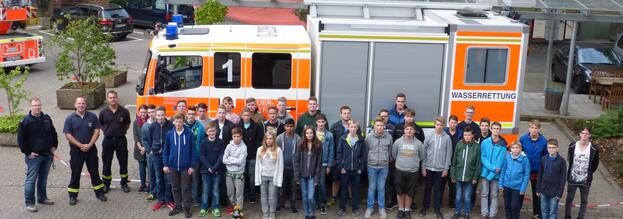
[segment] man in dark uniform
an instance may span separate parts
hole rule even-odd
[[[91,182],[97,198],[101,201],[108,201],[103,191],[104,185],[100,178],[98,171],[98,165],[97,149],[95,143],[99,136],[99,132],[100,124],[95,114],[86,110],[86,101],[84,97],[77,97],[75,103],[75,107],[76,111],[68,116],[65,121],[63,131],[70,145],[70,157],[71,179],[68,188],[70,206],[76,205],[80,184],[80,178],[83,165],[85,162],[90,175]]]
[[[118,95],[116,91],[112,90],[107,92],[108,107],[100,110],[99,119],[105,137],[102,143],[102,160],[103,164],[102,177],[104,184],[104,194],[109,191],[112,178],[111,166],[114,153],[116,153],[118,162],[120,167],[121,185],[122,190],[126,193],[130,192],[128,185],[128,171],[127,167],[128,161],[128,155],[126,133],[130,126],[131,121],[129,111],[118,104]]]

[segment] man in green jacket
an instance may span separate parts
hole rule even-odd
[[[300,136],[305,136],[302,132],[305,127],[305,126],[309,126],[316,127],[316,115],[321,111],[319,110],[318,109],[317,98],[313,96],[312,96],[308,98],[308,111],[301,115],[298,119],[296,125],[295,132]],[[325,125],[325,127],[328,131],[329,129],[328,125]]]
[[[474,192],[474,186],[478,181],[480,174],[481,167],[480,152],[480,145],[474,141],[474,130],[470,127],[466,127],[463,131],[463,139],[457,143],[456,148],[453,155],[450,175],[452,182],[456,184],[455,213],[451,219],[455,219],[461,216],[461,209],[463,209],[464,218],[469,219],[469,214],[472,206],[471,205],[472,192]],[[461,198],[463,198],[463,207],[461,204]]]

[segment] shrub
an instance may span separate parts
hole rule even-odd
[[[198,25],[208,25],[223,22],[226,15],[229,9],[216,0],[207,0],[203,5],[195,10],[195,23]]]
[[[5,90],[9,109],[9,115],[17,115],[20,111],[19,106],[21,102],[27,99],[31,92],[24,88],[24,83],[28,78],[29,70],[27,67],[23,72],[22,78],[17,78],[22,72],[19,67],[8,72],[6,74],[4,68],[0,68],[0,89]]]
[[[597,139],[623,137],[623,105],[617,109],[608,111],[603,115],[594,120],[593,124],[592,136]]]
[[[623,176],[623,150],[619,150],[615,155],[614,160],[614,168],[617,173],[618,174],[622,176]]]
[[[23,115],[6,115],[4,116],[0,116],[0,133],[17,133],[18,125],[19,127],[19,122],[23,119]]]

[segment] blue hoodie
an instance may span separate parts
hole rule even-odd
[[[195,156],[199,157],[201,143],[206,136],[206,133],[203,124],[197,120],[196,119],[194,123],[191,127],[190,124],[186,122],[184,123],[186,127],[190,128],[194,135],[195,143],[194,141],[195,151]]]
[[[499,180],[499,187],[503,189],[508,188],[517,190],[521,193],[525,193],[529,181],[530,175],[530,163],[527,157],[523,153],[519,155],[516,159],[512,158],[511,153],[507,153],[505,156]]]
[[[405,120],[404,119],[404,114],[400,114],[397,112],[396,105],[394,105],[390,111],[389,114],[389,123],[395,126],[399,125],[400,124],[404,124]],[[406,104],[404,108],[407,109],[408,107],[407,108]]]
[[[520,142],[522,146],[524,152],[529,159],[530,163],[530,173],[534,174],[538,173],[540,166],[542,156],[547,155],[547,139],[541,134],[539,134],[538,140],[534,141],[530,138],[530,133],[526,133],[520,137]]]
[[[500,175],[495,173],[495,170],[502,167],[503,162],[506,151],[507,142],[503,138],[499,138],[498,142],[493,142],[493,138],[489,137],[482,141],[481,146],[481,160],[482,166],[481,177],[483,177],[490,181],[494,179],[499,179]]]
[[[166,135],[166,141],[164,145],[163,152],[163,161],[164,167],[168,167],[179,171],[194,167],[197,161],[197,157],[195,153],[194,146],[194,136],[192,132],[189,128],[185,127],[184,128],[181,134],[177,133],[175,128],[168,131]]]

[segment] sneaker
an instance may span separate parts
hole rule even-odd
[[[103,193],[106,194],[108,193],[110,189],[110,185],[104,185],[103,189]]]
[[[107,197],[103,194],[98,194],[100,195],[96,195],[96,198],[103,202],[106,202],[107,201]]]
[[[250,198],[249,196],[249,201],[251,204],[255,204],[256,202],[256,198],[252,196]]]
[[[464,214],[463,218],[465,219],[469,219],[470,217],[470,215],[468,214]]]
[[[195,207],[199,207],[200,205],[200,203],[198,202],[193,202],[193,206]]]
[[[371,218],[373,211],[373,209],[369,208],[365,211],[364,218]]]
[[[138,192],[141,193],[145,192],[145,187],[141,186],[140,188],[139,186]]]
[[[352,213],[353,217],[356,219],[360,218],[360,212],[357,210],[353,210]]]
[[[451,218],[452,219],[458,219],[461,215],[459,213],[455,213]]]
[[[488,215],[481,215],[481,219],[489,219]]]
[[[200,217],[204,217],[208,215],[208,211],[205,209],[201,209],[199,213],[199,214]]]
[[[229,207],[226,211],[226,214],[229,215],[231,215],[232,214],[234,210],[233,206]]]
[[[183,210],[179,208],[175,208],[171,210],[170,210],[168,214],[169,216],[173,216],[183,212]]]
[[[161,208],[166,205],[166,203],[162,201],[159,201],[153,206],[152,210],[155,211],[159,210]]]
[[[427,213],[428,212],[424,209],[423,208],[420,212],[419,216],[421,217],[425,217]]]
[[[294,213],[295,214],[299,212],[296,207],[291,207],[291,213]]]
[[[404,214],[403,218],[406,219],[411,219],[412,218],[411,215],[411,211],[405,211]]]
[[[176,207],[175,203],[171,202],[167,202],[166,205],[168,208],[172,210],[176,208]]]
[[[38,211],[38,209],[33,205],[27,205],[25,208],[26,210],[33,213]]]
[[[154,201],[156,199],[155,196],[154,196],[150,194],[146,199],[146,201]]]
[[[444,218],[442,213],[439,211],[435,211],[436,219],[443,219]]]
[[[268,219],[275,219],[276,217],[275,213],[270,213]]]
[[[127,185],[121,185],[121,188],[124,193],[129,193],[130,191],[129,186]]]
[[[320,214],[323,215],[327,215],[328,211],[327,213],[327,209],[326,206],[321,206],[320,209]]]
[[[346,213],[345,209],[340,209],[337,214],[337,217],[335,218],[339,218],[342,217],[346,215]]]
[[[212,210],[212,215],[216,217],[221,217],[221,213],[220,209],[217,208]]]
[[[48,205],[54,205],[55,203],[49,199],[45,199],[47,200],[42,200],[38,202],[39,204]]]
[[[262,219],[268,219],[268,215],[266,214],[262,214]]]
[[[404,217],[404,211],[402,210],[398,210],[397,215],[397,219],[403,219]]]
[[[379,215],[381,219],[385,219],[387,218],[387,214],[385,209],[383,208],[379,208]]]
[[[190,209],[184,209],[184,214],[185,218],[191,218],[192,216],[192,211],[191,213]]]
[[[337,201],[333,198],[327,202],[327,207],[331,207],[337,204]]]
[[[77,198],[75,197],[70,197],[69,200],[69,205],[71,206],[75,206],[77,203]]]

